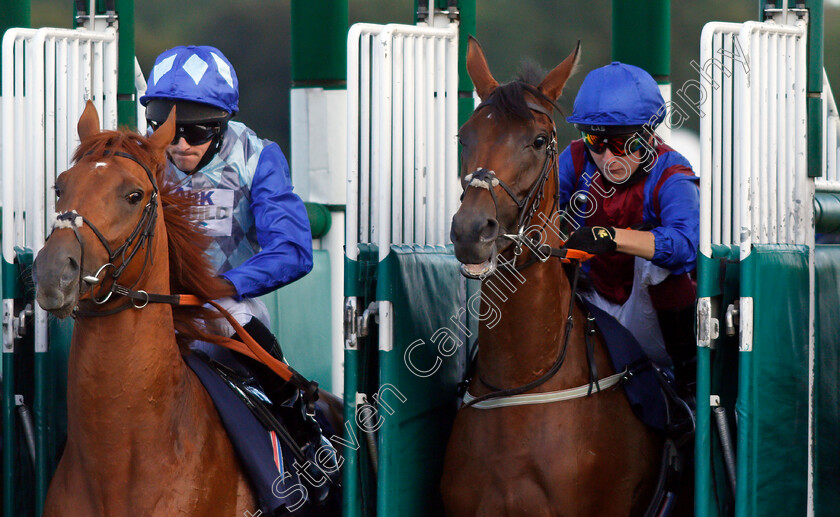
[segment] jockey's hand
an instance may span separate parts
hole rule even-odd
[[[616,252],[617,246],[615,239],[616,232],[614,228],[597,226],[593,227],[588,227],[584,226],[575,231],[566,242],[564,248],[579,250],[594,255],[612,252]]]

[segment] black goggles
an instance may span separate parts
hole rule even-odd
[[[170,144],[176,145],[182,137],[186,140],[187,144],[192,146],[204,144],[220,133],[221,129],[221,124],[217,123],[212,123],[208,124],[182,124],[176,125],[175,136]],[[155,132],[162,125],[159,121],[147,120],[149,125]]]

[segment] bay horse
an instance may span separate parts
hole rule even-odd
[[[501,316],[479,322],[477,366],[462,407],[457,414],[447,448],[441,488],[447,516],[503,516],[610,517],[643,515],[655,491],[663,439],[637,419],[621,389],[602,389],[588,396],[542,404],[481,409],[468,403],[470,398],[493,400],[488,394],[500,389],[531,393],[556,392],[590,384],[590,374],[584,334],[586,316],[571,299],[571,284],[559,259],[538,260],[523,240],[556,214],[557,172],[556,132],[551,112],[579,58],[579,47],[540,81],[532,85],[520,80],[500,86],[493,77],[479,43],[470,37],[466,67],[482,102],[458,133],[462,145],[461,178],[465,189],[462,202],[452,221],[451,238],[464,275],[482,279],[482,315],[489,311],[489,295]],[[615,374],[600,336],[595,336],[594,361],[603,381]],[[541,244],[557,249],[562,247],[561,233],[543,230]],[[499,276],[504,272],[515,289],[505,290]]]
[[[199,320],[212,317],[206,308],[155,303],[118,296],[103,302],[100,289],[117,280],[137,293],[190,293],[205,301],[229,294],[223,281],[216,277],[203,251],[208,239],[189,219],[189,202],[164,183],[165,149],[175,134],[174,113],[149,139],[127,131],[100,131],[98,113],[89,101],[77,125],[81,144],[74,154],[75,164],[55,180],[58,217],[54,230],[37,256],[33,270],[38,304],[59,318],[75,314],[68,369],[67,392],[67,443],[48,491],[44,516],[131,516],[146,515],[241,516],[256,510],[254,497],[215,408],[204,387],[182,357],[188,340],[207,337]]]

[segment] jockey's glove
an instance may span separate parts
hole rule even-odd
[[[616,233],[614,228],[597,226],[593,227],[584,226],[575,231],[566,242],[564,248],[579,250],[594,255],[613,252],[617,249],[615,238]]]

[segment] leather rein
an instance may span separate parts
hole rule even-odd
[[[290,382],[302,390],[308,413],[314,414],[314,403],[318,396],[318,383],[308,380],[285,363],[275,358],[254,340],[234,317],[215,301],[199,299],[196,295],[170,295],[150,293],[134,289],[152,259],[150,241],[154,234],[159,198],[159,190],[153,172],[134,155],[124,152],[107,150],[104,155],[128,158],[144,169],[153,187],[152,195],[135,227],[122,245],[112,250],[103,234],[86,218],[74,210],[58,214],[51,233],[58,229],[71,228],[81,248],[80,265],[80,281],[91,285],[90,300],[97,305],[104,305],[114,295],[125,297],[130,301],[113,309],[98,311],[82,311],[78,306],[74,309],[73,317],[101,317],[115,314],[130,308],[141,309],[152,303],[161,303],[186,306],[201,306],[207,303],[220,312],[232,326],[242,341],[217,335],[218,344],[247,356],[267,366],[285,381]],[[98,269],[95,275],[84,275],[84,257],[85,245],[78,229],[84,224],[88,225],[108,253],[109,261]],[[143,266],[137,280],[129,287],[118,284],[117,280],[144,244],[146,248]],[[106,279],[99,276],[110,269],[111,285],[104,294],[94,294],[93,289]],[[115,266],[114,261],[119,258],[120,266]]]
[[[494,190],[494,186],[501,186],[519,208],[519,215],[516,233],[501,235],[515,243],[514,256],[521,256],[523,244],[532,249],[531,259],[515,267],[520,271],[540,261],[545,262],[554,257],[573,264],[574,268],[571,280],[571,294],[560,353],[553,364],[545,373],[535,380],[515,388],[501,389],[479,380],[493,391],[477,397],[466,392],[462,409],[467,407],[488,408],[535,403],[550,402],[589,395],[594,385],[599,392],[601,388],[594,366],[591,350],[590,331],[586,332],[587,349],[590,360],[590,382],[585,393],[582,387],[544,394],[548,397],[525,400],[516,399],[523,393],[544,384],[558,372],[565,359],[572,329],[574,325],[573,312],[581,262],[593,258],[590,254],[577,250],[562,248],[554,248],[524,234],[525,228],[529,227],[544,196],[545,187],[550,173],[554,170],[557,162],[556,128],[553,123],[552,114],[542,106],[531,102],[525,102],[530,110],[546,115],[552,122],[551,139],[545,150],[546,154],[540,174],[523,199],[519,200],[512,189],[491,170],[480,168],[464,177],[466,184],[461,200],[469,187],[484,188],[489,190],[498,215],[498,200]],[[555,193],[549,217],[542,225],[543,230],[554,213],[558,210],[559,194]],[[615,382],[610,378],[605,388],[619,382],[624,374],[617,374]],[[482,103],[475,110],[481,109],[486,103]]]

